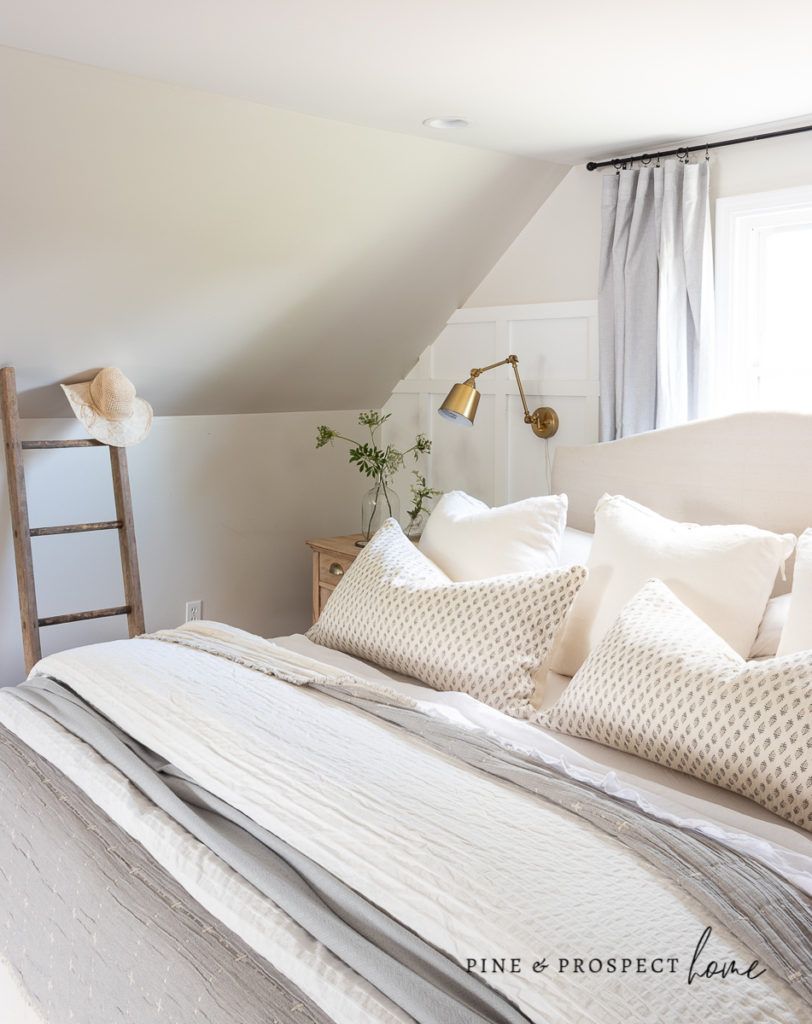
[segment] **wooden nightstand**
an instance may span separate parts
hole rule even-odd
[[[314,623],[319,616],[332,592],[341,580],[347,569],[362,550],[355,542],[363,539],[363,535],[359,533],[353,535],[314,539],[305,541],[312,551],[312,615]]]

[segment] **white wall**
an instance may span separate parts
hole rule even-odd
[[[587,172],[583,166],[575,166],[567,175],[468,299],[466,305],[475,306],[591,299],[596,297],[600,236],[601,177],[610,171]],[[799,135],[711,151],[711,199],[749,193],[812,184],[812,138],[808,135]]]
[[[598,420],[597,311],[595,301],[460,309],[434,343],[426,349],[412,372],[397,385],[385,408],[392,416],[385,436],[399,447],[408,446],[418,430],[430,437],[433,444],[428,473],[432,485],[442,490],[462,489],[493,505],[548,492],[547,466],[559,444],[586,444],[597,440]],[[479,377],[480,403],[474,427],[467,428],[438,417],[437,410],[453,383],[464,380],[472,367],[487,365],[516,353],[530,409],[543,405],[553,406],[560,416],[560,430],[549,443],[536,437],[524,419],[513,372],[507,365]],[[411,479],[408,465],[395,484],[405,513]]]
[[[360,499],[366,483],[346,462],[346,453],[338,447],[314,450],[315,427],[322,421],[345,432],[352,429],[357,413],[330,412],[157,418],[146,442],[128,449],[147,628],[151,630],[181,623],[187,599],[203,598],[205,615],[268,636],[304,630],[310,623],[310,552],[303,542],[309,537],[355,532],[360,528]],[[117,536],[112,532],[33,539],[39,609],[42,616],[123,604]],[[31,526],[55,525],[115,518],[106,448],[26,453]],[[24,675],[7,498],[4,474],[0,489],[0,685],[18,683]],[[125,618],[48,627],[41,632],[44,652],[126,636]],[[22,421],[27,438],[83,436],[77,421]]]

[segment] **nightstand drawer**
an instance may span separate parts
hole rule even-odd
[[[334,588],[340,583],[346,571],[362,550],[355,543],[363,538],[361,534],[354,534],[326,538],[307,540],[307,545],[312,549],[312,620],[316,621]]]
[[[333,588],[342,578],[354,559],[350,556],[337,554],[329,552],[319,552],[319,582]]]

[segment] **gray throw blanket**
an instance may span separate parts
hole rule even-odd
[[[46,1024],[110,1024],[114,1021],[213,1024],[330,1024],[330,1018],[309,1000],[290,981],[203,908],[135,841],[108,818],[82,791],[6,729],[0,726],[0,771],[3,780],[0,819],[0,952],[22,977],[33,1004]],[[6,1007],[0,1007],[0,1020],[12,1024]]]
[[[482,732],[471,733],[443,720],[427,717],[418,711],[341,693],[337,687],[314,687],[421,737],[431,746],[489,774],[512,783],[580,817],[612,836],[654,865],[717,917],[762,963],[768,965],[812,1008],[812,899],[759,861],[751,859],[694,831],[666,823],[632,805],[558,773],[527,754],[506,749]]]
[[[482,732],[472,733],[441,719],[430,718],[414,710],[342,693],[338,688],[318,685],[317,689],[420,736],[433,747],[493,776],[510,782],[581,817],[618,840],[657,867],[717,917],[762,963],[770,967],[812,1007],[812,899],[766,866],[689,829],[668,824],[630,804],[560,774],[523,752],[506,749]]]
[[[94,748],[98,753],[117,768],[153,802],[208,847],[348,965],[422,1024],[529,1024],[526,1017],[475,974],[471,974],[278,837],[208,791],[114,725],[65,686],[54,680],[36,677],[8,692],[45,714]]]

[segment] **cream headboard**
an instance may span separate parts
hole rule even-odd
[[[552,479],[553,493],[566,493],[569,499],[568,525],[592,533],[594,507],[603,493],[622,494],[672,519],[703,524],[726,523],[747,523],[779,533],[800,533],[812,524],[812,414],[753,412],[687,424],[606,443],[574,447],[559,447],[556,453]]]

